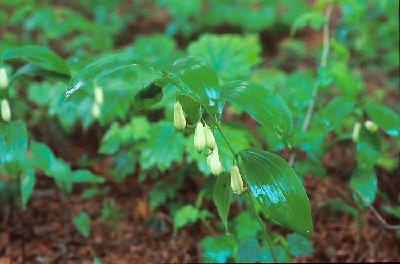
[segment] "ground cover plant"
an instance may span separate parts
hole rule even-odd
[[[399,145],[399,48],[398,1],[277,1],[123,0],[110,2],[104,1],[26,1],[0,2],[0,195],[1,217],[0,260],[5,263],[44,262],[126,263],[141,262],[266,262],[343,261],[396,261],[399,257]]]

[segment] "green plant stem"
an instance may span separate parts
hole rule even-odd
[[[267,241],[274,263],[277,263],[277,259],[273,250],[272,243],[265,226],[262,221],[257,211],[253,200],[250,193],[249,188],[247,188],[246,191],[247,195],[248,195],[253,212],[255,215],[263,231],[263,233]],[[220,127],[217,123],[213,121],[217,129],[220,133],[228,146],[233,155],[235,160],[236,160],[238,166],[239,166],[239,162],[235,153],[231,145],[225,136]],[[248,187],[247,180],[243,174],[242,176],[245,181]]]
[[[333,6],[331,2],[326,9],[324,18],[325,18],[323,29],[323,47],[320,64],[320,68],[326,67],[328,59],[329,53],[329,24]],[[315,107],[315,103],[317,98],[320,84],[318,80],[314,84],[312,92],[312,97],[308,105],[306,113],[304,120],[302,124],[302,131],[307,131],[310,125],[313,112]],[[292,166],[294,163],[296,156],[295,152],[292,152],[289,159],[289,164]]]
[[[251,196],[249,189],[247,189],[246,192],[250,201],[251,206],[254,214],[255,214],[258,221],[261,227],[262,227],[263,233],[267,241],[274,263],[276,263],[278,262],[274,251],[272,246],[272,242],[269,236],[265,226],[262,221],[257,211],[255,206],[254,201]]]
[[[263,231],[263,233],[267,241],[269,248],[270,251],[274,261],[274,263],[277,263],[277,260],[274,251],[273,252],[272,242],[260,217],[257,211],[250,193],[249,189],[247,187],[246,193],[248,194],[250,201],[251,206],[254,212]],[[239,166],[239,161],[235,152],[219,125],[212,117],[205,106],[201,105],[202,108],[205,109],[206,113],[210,116],[210,118],[223,138],[233,155],[234,159],[235,159],[238,166]],[[195,101],[198,101],[185,91],[181,84],[174,79],[167,73],[165,73],[167,72],[163,73],[164,77],[168,79],[171,83],[178,87],[180,90],[186,94]],[[245,181],[248,187],[247,180],[243,174],[242,176]]]

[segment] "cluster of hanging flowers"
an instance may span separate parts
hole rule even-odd
[[[97,119],[100,117],[101,113],[101,106],[103,103],[104,99],[103,92],[102,88],[95,83],[94,86],[94,102],[92,105],[91,113],[94,118]]]
[[[356,122],[353,127],[352,136],[352,140],[357,143],[359,140],[362,125],[360,122]],[[370,120],[368,120],[364,122],[364,125],[365,129],[371,133],[375,133],[377,132],[379,128],[377,124],[374,122]]]
[[[197,152],[202,152],[204,148],[208,147],[207,163],[210,169],[212,174],[216,176],[222,173],[223,169],[220,160],[219,156],[218,149],[214,135],[211,129],[207,124],[203,125],[203,124],[200,120],[196,125],[194,136],[194,146]],[[231,187],[234,193],[240,194],[244,189],[243,181],[241,175],[237,166],[233,165],[231,169]],[[174,106],[174,123],[175,127],[179,130],[183,130],[187,124],[183,110],[182,105],[177,101]]]
[[[10,121],[11,119],[11,110],[9,102],[7,98],[1,98],[0,105],[1,118],[6,122]],[[8,80],[6,70],[5,68],[0,68],[0,90],[4,90],[8,88]]]

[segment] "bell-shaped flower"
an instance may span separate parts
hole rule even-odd
[[[238,194],[242,193],[245,189],[243,183],[243,182],[238,166],[234,165],[231,168],[231,187],[234,193]]]
[[[2,99],[1,102],[1,116],[3,120],[7,122],[11,120],[11,111],[9,103],[7,99]]]
[[[205,125],[204,130],[205,128],[205,137],[206,145],[209,149],[213,150],[215,148],[216,144],[215,138],[213,134],[213,133],[208,125]]]
[[[203,151],[202,150],[205,146],[205,133],[203,125],[201,122],[198,122],[196,126],[194,137],[194,145],[195,149],[199,152]]]
[[[0,68],[0,88],[5,89],[8,87],[8,81],[7,74],[5,68]]]
[[[177,129],[180,130],[184,129],[186,126],[186,121],[182,107],[182,105],[177,101],[174,106],[174,124]]]
[[[370,120],[366,120],[368,121],[365,121],[364,125],[366,129],[372,133],[375,133],[378,129],[378,125],[374,122]]]
[[[209,154],[207,158],[207,163],[210,168],[212,174],[216,176],[220,174],[222,171],[222,165],[220,161],[217,147],[215,146],[214,150]]]
[[[96,85],[94,87],[94,96],[95,102],[99,104],[100,105],[102,104],[104,100],[103,91],[101,87]]]
[[[352,133],[352,138],[354,142],[358,142],[359,138],[360,131],[361,127],[361,123],[360,122],[356,122],[354,125]]]
[[[94,103],[92,106],[91,111],[93,118],[98,119],[100,117],[101,113],[100,105],[98,103]]]

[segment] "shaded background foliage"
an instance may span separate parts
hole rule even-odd
[[[0,96],[9,99],[14,122],[0,124],[0,183],[3,226],[0,251],[4,258],[17,262],[44,259],[57,262],[63,259],[112,262],[116,259],[154,261],[154,257],[168,261],[252,262],[273,260],[246,197],[234,196],[226,232],[213,203],[214,185],[223,184],[224,178],[213,178],[204,158],[193,149],[191,132],[177,133],[172,122],[176,91],[172,85],[165,86],[161,96],[150,102],[136,101],[138,93],[155,75],[137,67],[109,73],[96,84],[89,82],[66,103],[64,99],[70,76],[74,77],[86,65],[98,59],[118,52],[139,55],[150,64],[163,68],[169,67],[178,58],[188,55],[202,57],[217,73],[221,83],[237,80],[250,80],[279,94],[290,110],[294,121],[292,148],[297,153],[294,169],[304,182],[311,201],[315,231],[311,240],[283,229],[258,207],[271,233],[275,253],[279,261],[396,260],[400,253],[394,249],[398,239],[398,231],[392,230],[399,217],[399,60],[398,0],[377,1],[345,0],[334,1],[330,25],[330,49],[327,66],[319,66],[322,49],[322,30],[328,1],[282,1],[140,0],[122,1],[0,1],[0,51],[8,76],[15,75],[8,89],[1,91]],[[270,129],[260,126],[234,102],[223,112],[224,130],[236,150],[258,147],[273,151],[289,159],[290,151]],[[302,125],[316,82],[320,89],[309,130],[303,132]],[[74,254],[33,247],[51,232],[55,233],[53,243],[58,243]],[[220,134],[216,133],[222,164],[227,172],[233,162]],[[67,240],[57,226],[43,231],[20,227],[32,222],[37,228],[60,222],[74,233]],[[93,88],[97,85],[103,89],[104,97],[99,117],[92,114],[95,97]],[[378,131],[372,131],[363,126],[368,119],[378,124]],[[362,124],[357,141],[351,136],[356,122]],[[131,246],[141,248],[142,255],[133,250],[128,256],[120,251]],[[14,237],[24,245],[23,254],[16,253]],[[66,215],[61,216],[49,205],[66,208]],[[379,255],[374,239],[388,249]],[[374,210],[384,216],[386,223],[376,220]],[[37,214],[49,220],[35,223]],[[329,236],[329,231],[337,229],[344,232]],[[48,46],[27,49],[27,45]],[[120,244],[106,244],[117,238]],[[78,244],[81,235],[86,238],[84,243]],[[334,243],[321,243],[329,237]],[[133,231],[125,226],[140,226]],[[25,173],[16,178],[21,167]],[[43,205],[50,206],[44,211],[39,210]],[[41,198],[49,192],[48,200]],[[350,222],[353,229],[345,229]],[[12,161],[5,160],[10,153]],[[151,241],[137,237],[150,237]]]

